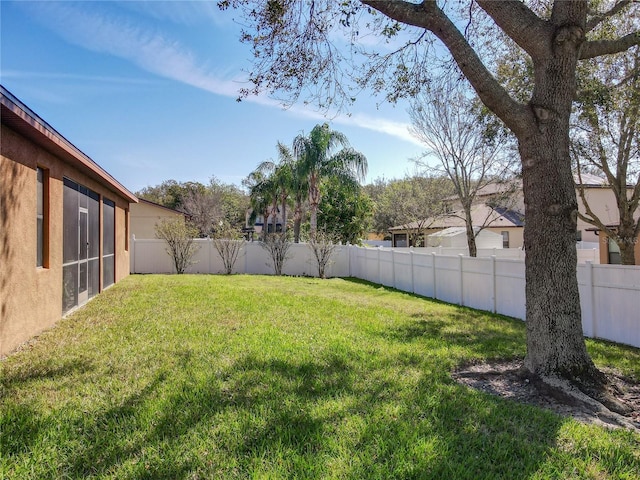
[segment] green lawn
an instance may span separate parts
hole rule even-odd
[[[0,479],[125,478],[254,478],[453,479],[640,478],[640,435],[629,432],[584,425],[540,409],[489,396],[456,384],[449,374],[459,364],[477,359],[522,357],[525,352],[523,322],[435,302],[358,281],[256,276],[129,276],[41,337],[34,345],[0,362]],[[640,350],[598,342],[587,342],[597,364],[615,366],[628,375],[640,379]]]

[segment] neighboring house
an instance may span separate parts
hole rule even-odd
[[[138,201],[136,197],[110,175],[3,87],[0,86],[1,123],[0,138],[0,356],[5,355],[33,336],[52,326],[66,313],[84,303],[110,285],[129,275],[129,205]]]
[[[485,204],[477,204],[472,206],[471,215],[474,226],[487,225],[484,229],[503,236],[503,248],[521,248],[523,244],[523,238],[524,222],[522,214],[518,212],[497,207],[491,207]],[[424,237],[445,229],[453,227],[466,227],[461,210],[427,219],[426,221],[416,222],[391,228],[392,242],[393,247],[402,247],[413,246],[411,240],[412,234],[419,226],[422,234],[419,245],[426,245]]]
[[[260,237],[265,227],[264,215],[260,214],[256,215],[253,223],[251,222],[253,210],[250,208],[246,210],[245,217],[245,225],[244,232],[250,232],[257,237]],[[282,232],[282,215],[279,206],[276,210],[276,232]],[[267,220],[268,233],[273,233],[273,214],[270,214]],[[288,209],[287,212],[289,219],[287,220],[292,220],[292,210]],[[272,212],[272,207],[270,207],[268,211]]]
[[[590,233],[594,233],[597,237],[599,242],[599,246],[600,264],[621,264],[621,259],[620,250],[618,246],[614,241],[610,241],[609,237],[602,231],[592,226],[591,229],[588,229]],[[640,265],[640,239],[636,239],[635,248],[635,255],[636,265]],[[611,225],[606,225],[607,228],[616,229],[617,225],[616,223]]]
[[[582,174],[582,186],[584,190],[586,200],[594,214],[601,220],[604,225],[619,225],[619,212],[614,193],[607,184],[605,179],[591,174]],[[600,242],[597,230],[593,225],[579,218],[578,219],[577,231],[578,239],[587,242]],[[577,192],[579,211],[584,214],[586,209],[582,200],[578,192]],[[640,208],[633,217],[637,219],[640,214]],[[627,189],[633,191],[633,186],[628,184]],[[602,247],[600,250],[602,256]],[[575,177],[576,182],[579,180]]]
[[[472,217],[474,226],[486,225],[487,230],[502,234],[504,238],[504,248],[523,248],[524,215],[524,199],[521,188],[517,187],[515,195],[508,199],[508,208],[498,206],[502,200],[504,188],[510,188],[506,185],[489,185],[477,192],[472,211]],[[606,180],[594,175],[582,174],[582,185],[586,199],[594,213],[606,224],[617,225],[619,221],[618,209],[613,191],[606,184]],[[449,207],[454,212],[420,222],[425,236],[445,228],[464,226],[459,199],[455,197],[449,197]],[[411,241],[410,232],[418,227],[418,221],[413,223],[394,227],[390,229],[393,239],[393,246],[408,246]],[[577,225],[576,240],[584,242],[600,242],[597,231],[592,225],[578,218]],[[584,214],[586,210],[580,195],[576,192],[579,211]],[[575,177],[576,183],[579,178]],[[612,248],[616,248],[615,243]]]
[[[468,245],[467,240],[466,227],[452,227],[430,234],[427,238],[427,247],[467,248]],[[499,234],[492,232],[487,229],[481,229],[478,227],[474,229],[476,237],[476,244],[478,249],[499,249],[503,248],[503,237]]]
[[[155,229],[157,224],[161,223],[163,220],[180,219],[185,219],[184,213],[138,197],[138,203],[130,206],[130,233],[137,239],[153,239],[157,238]]]

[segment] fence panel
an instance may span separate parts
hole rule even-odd
[[[501,314],[524,320],[526,316],[525,285],[525,274],[524,261],[518,260],[496,259],[496,311]]]
[[[414,293],[427,297],[436,298],[435,281],[435,277],[436,271],[434,267],[435,255],[415,252],[413,258]]]
[[[461,256],[442,256],[438,255],[434,257],[436,272],[436,280],[435,282],[436,298],[450,303],[457,304],[461,303]]]
[[[479,258],[463,257],[462,262],[462,268],[463,278],[462,282],[463,302],[464,306],[471,306],[482,310],[493,311],[494,307],[494,281],[492,263],[492,257]]]
[[[379,283],[385,286],[391,287],[395,287],[394,270],[394,259],[393,257],[394,253],[392,249],[386,249],[378,248],[379,276]]]
[[[578,270],[578,276],[583,316],[583,330],[586,335],[632,345],[640,346],[640,268],[633,266],[611,265],[586,265]]]
[[[393,268],[394,274],[394,286],[398,289],[407,292],[414,292],[413,277],[413,253],[409,251],[405,251],[403,252],[394,252],[393,255],[394,264]]]

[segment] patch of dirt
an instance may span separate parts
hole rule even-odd
[[[451,375],[459,383],[484,392],[522,403],[533,405],[551,410],[563,416],[570,416],[579,421],[614,428],[627,428],[640,432],[640,383],[631,380],[611,370],[601,369],[607,376],[611,383],[610,394],[629,408],[630,412],[622,415],[613,412],[600,403],[583,401],[568,391],[552,387],[545,383],[530,380],[521,374],[522,361],[499,361],[490,363],[467,365],[457,370]]]

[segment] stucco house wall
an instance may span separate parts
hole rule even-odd
[[[136,201],[136,197],[127,190],[2,87],[2,121],[0,136],[0,356],[8,354],[21,344],[56,323],[63,316],[63,206],[64,190],[63,181],[65,177],[92,190],[100,196],[100,260],[99,291],[103,290],[102,222],[103,199],[115,202],[115,243],[114,280],[117,282],[129,274],[129,243],[127,239],[129,203]],[[43,266],[37,266],[37,166],[45,172]]]
[[[156,238],[156,234],[155,229],[156,225],[165,220],[169,220],[177,218],[184,219],[184,214],[175,210],[168,208],[146,200],[139,198],[139,202],[135,204],[131,204],[130,211],[130,217],[131,233],[137,239],[152,239]]]
[[[614,193],[608,186],[590,185],[584,188],[585,197],[591,209],[598,218],[606,225],[615,225],[619,224],[619,213]],[[581,232],[583,241],[590,242],[599,242],[599,239],[594,230],[594,226],[578,218],[577,225],[577,229]],[[582,198],[578,194],[578,202],[579,212],[585,214],[586,210]],[[637,219],[640,215],[640,208],[633,217]]]

